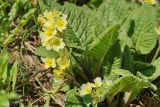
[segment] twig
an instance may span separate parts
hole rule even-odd
[[[41,99],[45,96],[47,95],[43,95],[37,99],[33,102],[30,104],[32,105],[37,102],[37,101]]]
[[[44,87],[43,86],[40,82],[38,78],[36,76],[35,78],[40,86],[43,90],[43,91],[47,93],[48,92],[46,88]],[[57,104],[61,106],[61,107],[65,107],[65,106],[61,104],[58,100],[53,97],[55,96],[53,96],[50,94],[49,94]]]

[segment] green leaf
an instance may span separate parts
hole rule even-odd
[[[125,46],[123,53],[122,64],[122,68],[128,70],[134,74],[135,74],[135,72],[133,64],[133,57],[131,52],[128,46]]]
[[[52,58],[58,58],[59,56],[60,55],[56,52],[52,50],[47,50],[45,47],[41,46],[37,48],[36,51],[36,55],[43,57]]]
[[[5,54],[1,56],[0,57],[0,82],[1,80],[4,84],[8,76],[8,68],[9,58],[10,58],[9,54],[5,53],[7,54]]]
[[[16,89],[15,88],[17,78],[18,70],[18,62],[17,61],[15,62],[14,63],[11,70],[10,69],[11,76],[12,86],[12,90]]]
[[[153,81],[154,80],[160,76],[160,56],[159,58],[155,60],[152,64],[153,65],[149,64],[145,64],[145,67],[143,63],[143,69],[141,68],[137,74],[138,75],[143,78],[146,79],[150,80],[148,81]]]
[[[122,64],[122,56],[121,47],[119,41],[118,41],[112,46],[111,47],[107,53],[104,59],[103,65],[102,69],[103,67],[102,71],[103,69],[104,78],[108,76],[110,73],[112,69],[120,69]]]
[[[10,21],[14,19],[16,17],[17,13],[20,8],[20,6],[21,0],[16,0],[11,9],[8,15],[9,15],[9,19]]]
[[[111,73],[115,75],[125,76],[128,75],[133,75],[130,71],[122,69],[112,69]]]
[[[10,105],[9,100],[17,98],[17,95],[14,93],[7,93],[3,91],[0,91],[0,107],[9,107]]]
[[[123,19],[128,16],[128,9],[127,4],[125,0],[106,0],[103,4],[102,2],[102,6],[101,4],[97,11],[97,15],[99,19],[100,18],[101,19],[103,23],[102,24],[106,27],[108,27],[116,24],[120,22],[122,22]]]
[[[86,106],[87,104],[87,107],[89,107],[92,103],[92,99],[91,95],[86,95],[83,97],[83,101]]]
[[[104,31],[97,39],[93,41],[88,50],[84,52],[84,55],[88,55],[86,56],[91,57],[97,60],[98,60],[106,55],[106,54],[109,50],[112,45],[118,40],[118,34],[119,36],[118,29],[119,31],[119,26],[115,26],[109,30]]]
[[[139,93],[139,91],[140,91],[145,88],[149,88],[149,87],[153,89],[154,90],[156,90],[157,89],[155,85],[152,84],[147,80],[142,79],[136,76],[130,75],[128,75],[121,77],[115,80],[110,84],[112,85],[107,88],[106,89],[106,96],[108,96],[108,97],[117,95],[120,92],[131,92],[135,94],[132,94],[131,99],[132,100],[134,100]]]
[[[68,91],[66,95],[65,104],[66,102],[65,106],[68,107],[86,107],[83,102],[82,98],[79,96],[78,92],[75,92],[77,91],[73,89],[73,90]]]
[[[132,19],[135,20],[134,34],[133,35],[131,38],[132,38],[134,46],[135,46],[135,49],[138,54],[145,54],[150,53],[153,48],[155,47],[157,39],[157,35],[155,31],[156,24],[157,20],[157,13],[156,8],[152,7],[154,6],[146,5],[142,5],[141,7],[134,10],[132,14]]]

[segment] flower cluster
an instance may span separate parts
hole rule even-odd
[[[93,99],[93,103],[97,103],[101,101],[101,99],[105,94],[105,89],[109,87],[111,85],[111,81],[109,80],[102,81],[100,77],[96,77],[98,78],[95,78],[93,83],[89,83],[89,82],[86,84],[82,84],[82,85],[79,92],[80,92],[81,97],[82,96],[89,95],[87,94],[91,95],[91,96]]]
[[[157,3],[156,0],[144,0],[145,3],[152,4],[153,5]]]
[[[41,23],[42,27],[42,31],[40,31],[41,42],[43,46],[45,46],[47,50],[51,50],[52,49],[55,51],[59,51],[65,47],[65,43],[63,42],[63,38],[60,38],[58,34],[63,32],[63,31],[66,27],[67,23],[67,19],[66,21],[67,16],[58,11],[54,11],[56,10],[50,12],[48,11],[44,12],[43,15],[42,15],[38,17],[38,21]]]
[[[54,10],[52,11],[47,11],[43,13],[44,14],[38,17],[38,21],[39,21],[42,27],[42,30],[40,31],[40,35],[42,46],[43,46],[48,50],[53,50],[57,52],[58,52],[60,57],[58,59],[52,58],[41,58],[44,63],[44,68],[46,69],[50,68],[54,68],[53,73],[54,71],[55,76],[55,80],[60,81],[58,80],[63,80],[65,75],[65,70],[69,67],[70,63],[69,53],[65,52],[65,44],[63,40],[63,35],[62,37],[63,32],[66,28],[67,24],[67,19],[66,21],[67,16],[63,14],[59,11]]]

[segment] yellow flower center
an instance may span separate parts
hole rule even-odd
[[[61,20],[59,21],[57,22],[59,23],[57,23],[59,27],[63,27],[64,26],[64,22]]]
[[[50,44],[54,45],[55,46],[60,46],[61,41],[57,38],[52,39],[50,40]]]

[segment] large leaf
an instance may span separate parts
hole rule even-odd
[[[119,36],[118,29],[119,31],[119,26],[115,26],[109,30],[104,31],[95,41],[93,41],[88,50],[84,52],[84,55],[88,55],[86,56],[91,57],[98,60],[103,57],[104,57],[111,47],[118,39],[118,34]]]
[[[117,41],[109,50],[106,55],[104,59],[103,65],[102,69],[103,67],[102,71],[102,75],[103,73],[104,78],[108,76],[109,73],[110,75],[111,70],[114,69],[120,69],[122,64],[122,56],[121,47],[119,43],[119,41]]]
[[[154,47],[156,43],[157,39],[157,36],[155,30],[157,18],[156,20],[156,10],[153,6],[147,5],[142,5],[141,7],[134,10],[132,14],[132,19],[135,20],[134,33],[132,37],[133,42],[135,47],[136,52],[140,54],[146,54],[150,52]]]
[[[121,22],[128,14],[127,4],[125,0],[105,0],[105,2],[98,8],[97,12],[98,16],[103,22],[104,26],[108,27],[112,25],[117,24],[117,22]]]

